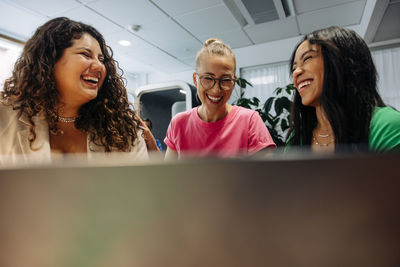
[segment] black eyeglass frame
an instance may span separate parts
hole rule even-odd
[[[231,88],[225,89],[222,86],[221,88],[221,84],[222,80],[227,79],[228,77],[219,78],[215,78],[209,75],[202,75],[198,73],[195,73],[199,78],[201,85],[207,90],[208,90],[214,87],[216,83],[217,79],[218,81],[218,85],[221,90],[225,91],[232,90],[234,88],[237,81],[237,78],[229,78],[230,79],[233,81],[233,84]],[[213,80],[213,84],[208,89],[206,86],[205,87],[201,81],[203,77],[207,77],[212,79]]]

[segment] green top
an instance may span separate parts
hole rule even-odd
[[[371,121],[370,127],[369,146],[370,150],[375,151],[379,151],[400,150],[400,112],[390,107],[377,107],[374,111]]]
[[[371,121],[370,125],[369,146],[369,150],[379,152],[395,150],[400,151],[400,112],[390,107],[376,107],[373,112]],[[285,151],[287,151],[290,146],[290,142],[292,135],[287,138],[286,144]]]

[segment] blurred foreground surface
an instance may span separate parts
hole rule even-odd
[[[318,158],[304,156],[276,159],[257,157],[250,159],[192,159],[176,162],[141,163],[134,166],[108,160],[89,165],[75,161],[52,165],[36,165],[0,169],[0,266],[10,267],[31,266],[52,267],[83,266],[87,267],[164,266],[295,266],[381,266],[400,266],[400,154],[360,155]]]

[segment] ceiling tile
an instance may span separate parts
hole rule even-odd
[[[150,46],[152,45],[147,44],[147,46],[143,48],[136,48],[138,49],[131,48],[127,52],[127,56],[132,56],[143,62],[150,64],[154,64],[157,63],[157,59],[159,58],[161,60],[165,58],[170,59],[168,58],[172,57],[167,54],[166,54],[156,47]]]
[[[212,36],[208,35],[200,37],[200,38],[203,43],[208,39],[212,37],[215,37],[220,39],[225,43],[231,47],[232,49],[247,46],[252,45],[251,41],[243,31],[240,27],[236,29],[230,30],[224,32],[218,33],[214,33]]]
[[[188,65],[194,70],[195,68],[195,63],[196,57],[194,56],[195,57],[190,57],[180,58],[181,60],[182,61]]]
[[[386,10],[382,20],[378,28],[373,41],[376,42],[384,41],[389,40],[396,39],[400,38],[400,2],[396,2],[398,3],[389,4],[388,8]]]
[[[45,23],[48,19],[45,17],[30,11],[21,9],[10,4],[4,2],[0,2],[0,8],[1,12],[0,21],[0,30],[2,33],[23,41],[27,40],[31,37],[38,27]],[[23,21],[23,23],[17,23],[15,18],[18,18],[18,21]]]
[[[168,61],[164,61],[163,64],[160,64],[155,67],[161,72],[169,74],[182,72],[185,71],[192,70],[192,67],[179,61],[173,60]]]
[[[141,61],[136,58],[133,57],[126,54],[115,53],[114,58],[118,63],[120,68],[124,71],[125,74],[130,73],[142,73],[151,72],[155,71],[155,69],[151,67],[146,63]]]
[[[100,0],[75,0],[81,2],[83,4],[87,4],[92,3]]]
[[[163,49],[169,53],[170,54],[178,58],[188,57],[192,57],[195,56],[202,46],[199,42],[195,42],[183,40],[184,41],[180,41],[177,43],[172,43],[168,45],[163,46]]]
[[[329,8],[330,9],[323,9],[311,12],[305,13],[301,15],[297,16],[299,26],[301,34],[306,34],[315,30],[325,28],[333,25],[342,26],[346,26],[355,24],[359,23],[363,14],[365,4],[364,0],[357,1]]]
[[[147,0],[112,0],[114,1],[106,0],[101,0],[93,3],[87,4],[92,8],[101,14],[109,18],[113,21],[124,27],[128,27],[135,24],[138,25],[143,25],[147,23],[156,21],[166,17],[166,15],[156,7]]]
[[[131,72],[140,70],[149,72],[154,70],[171,73],[180,71],[193,70],[196,52],[202,47],[202,42],[211,37],[217,37],[221,39],[232,47],[242,49],[254,43],[259,44],[299,35],[299,27],[303,33],[334,24],[343,26],[358,25],[363,14],[367,0],[293,0],[296,10],[301,14],[296,17],[290,17],[284,20],[256,25],[248,25],[242,29],[226,5],[224,0],[112,0],[62,0],[58,1],[50,0],[0,0],[0,32],[18,39],[25,40],[31,36],[38,26],[46,22],[49,17],[64,16],[93,25],[97,29],[105,36],[106,42],[110,45],[124,70]],[[259,51],[253,47],[248,48],[261,64],[264,57],[257,57],[263,50]],[[137,32],[127,30],[127,26],[137,24],[142,26],[141,30]],[[123,39],[130,41],[132,45],[128,47],[122,47],[117,42]],[[395,30],[398,24],[389,22]],[[280,49],[279,44],[274,54]],[[233,0],[236,2],[245,0]]]
[[[20,5],[25,8],[29,9],[45,16],[49,16],[50,17],[55,15],[58,13],[77,7],[81,5],[80,3],[74,0],[65,0],[61,1],[47,0],[34,0],[36,1],[28,0],[13,0],[14,3]]]
[[[174,57],[172,57],[158,49],[153,47],[149,47],[149,48],[143,51],[139,50],[132,50],[126,54],[137,59],[142,62],[157,70],[161,72],[168,73],[179,72],[187,70],[192,68]]]
[[[153,23],[145,24],[136,34],[147,40],[157,46],[162,48],[177,57],[184,57],[191,56],[195,53],[201,48],[201,42],[192,36],[172,20],[169,18],[164,18],[164,19],[157,21]]]
[[[88,8],[84,6],[81,6],[76,8],[57,14],[57,16],[65,16],[73,20],[80,21],[84,23],[88,24],[94,27],[101,33],[104,35],[120,31],[123,29]]]
[[[289,17],[289,18],[282,20],[272,22],[249,26],[244,29],[252,40],[257,44],[292,37],[299,35],[298,31],[295,17]]]
[[[221,0],[192,0],[176,1],[154,0],[152,1],[172,17],[178,16],[187,13],[200,10],[203,9],[209,8],[213,6],[222,4],[224,2]]]
[[[241,27],[232,14],[229,10],[225,5],[220,5],[186,14],[175,18],[180,24],[196,36],[203,36],[212,35],[213,33],[217,33],[235,29]]]
[[[304,13],[321,9],[331,7],[355,1],[353,0],[306,0],[308,1],[300,0],[293,0],[293,2],[296,12],[297,15]]]
[[[121,53],[127,53],[133,51],[142,51],[139,53],[142,53],[153,46],[140,38],[136,36],[124,29],[121,30],[121,31],[106,35],[105,36],[107,43],[113,50],[117,50]],[[120,40],[126,40],[130,42],[132,44],[129,46],[121,46],[119,43]]]

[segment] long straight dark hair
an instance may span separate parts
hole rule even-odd
[[[321,51],[324,61],[324,79],[320,103],[327,116],[335,136],[335,144],[342,145],[354,151],[363,149],[367,146],[369,138],[369,128],[372,115],[375,107],[385,106],[377,90],[377,73],[368,47],[365,42],[357,33],[350,29],[334,26],[307,34],[294,50],[291,57],[290,70],[292,70],[295,54],[300,44],[306,41],[321,46]],[[291,114],[291,126],[288,135],[291,139],[287,141],[292,145],[311,145],[312,133],[317,123],[315,108],[302,105],[301,98],[297,90],[294,96]]]

